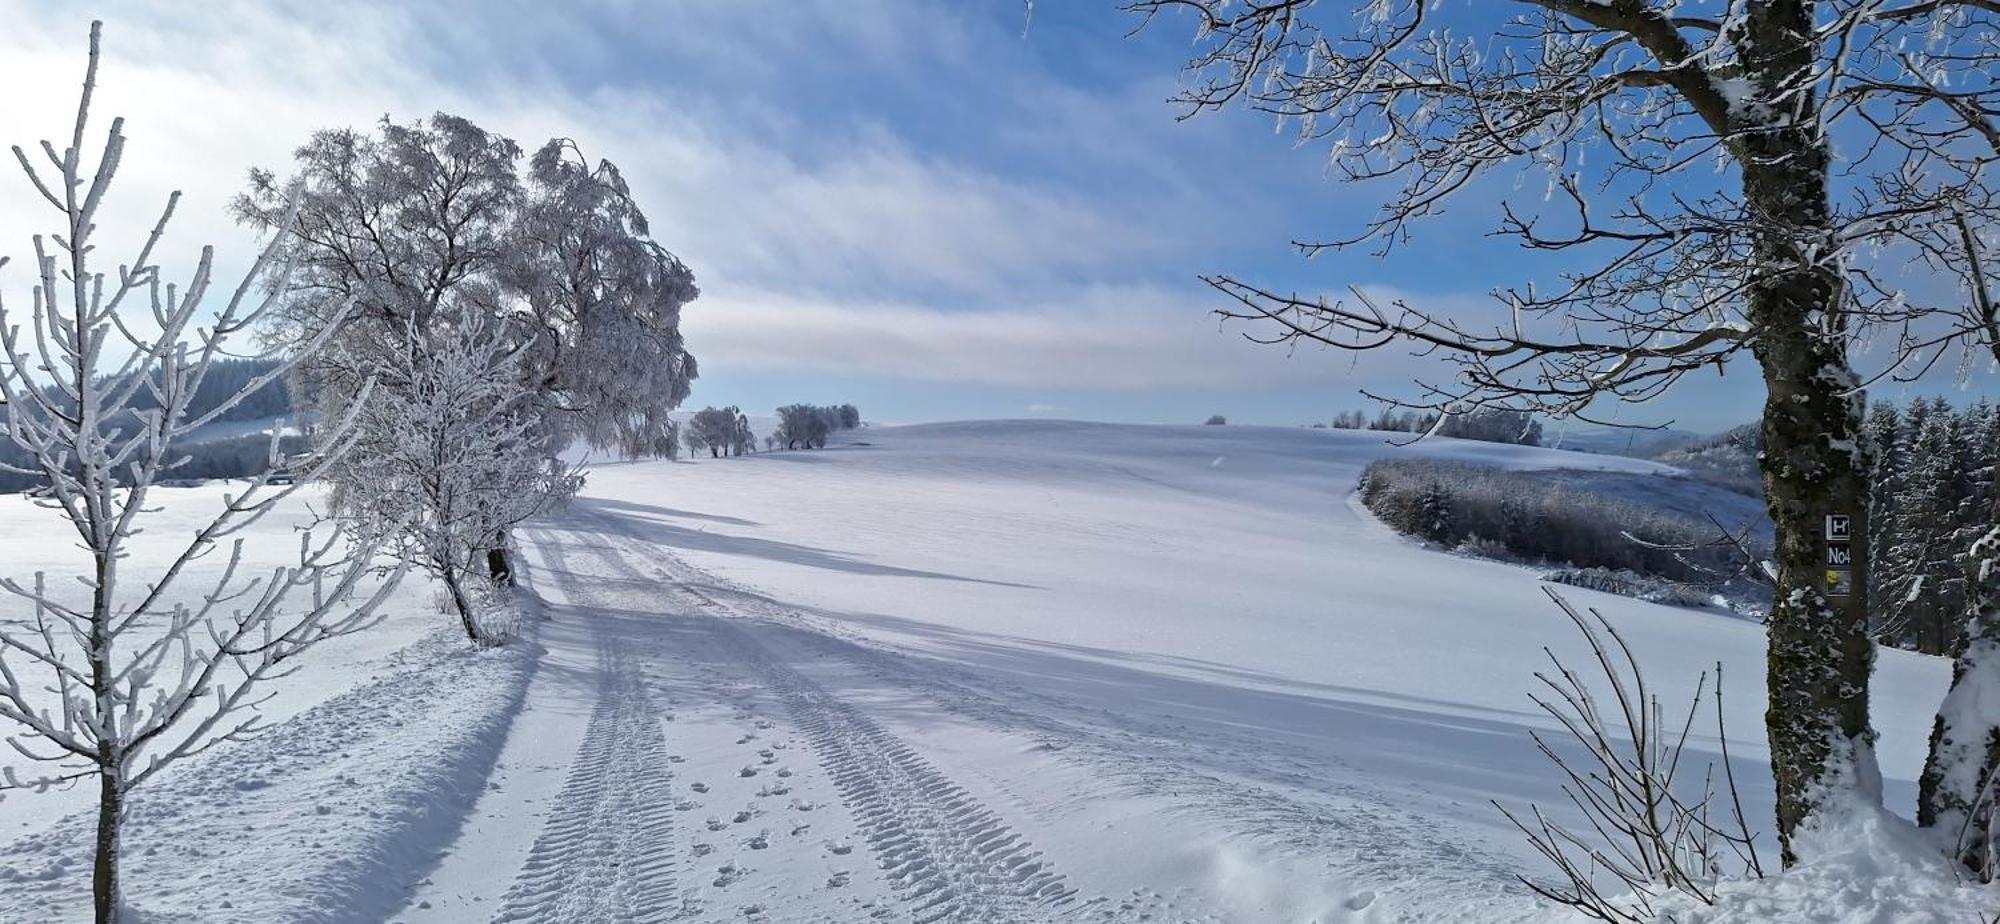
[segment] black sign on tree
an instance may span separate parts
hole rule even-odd
[[[1824,518],[1823,538],[1825,542],[1825,589],[1828,596],[1839,597],[1849,596],[1853,593],[1851,537],[1852,528],[1850,516],[1845,514],[1827,514]]]

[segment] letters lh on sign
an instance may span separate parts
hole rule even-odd
[[[1837,514],[1829,514],[1824,517],[1824,540],[1830,542],[1847,542],[1851,537],[1851,519],[1849,515]]]

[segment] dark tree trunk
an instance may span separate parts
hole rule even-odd
[[[1793,836],[1807,818],[1844,789],[1879,801],[1879,782],[1869,748],[1868,687],[1874,653],[1867,620],[1867,484],[1859,439],[1862,401],[1846,357],[1846,336],[1838,324],[1843,278],[1825,260],[1834,253],[1828,180],[1830,148],[1811,126],[1751,113],[1734,140],[1743,169],[1746,206],[1759,225],[1748,303],[1755,352],[1767,387],[1761,467],[1769,513],[1775,528],[1777,577],[1769,623],[1767,724],[1776,786],[1778,831],[1784,863],[1794,863]],[[1786,100],[1789,112],[1815,112],[1815,100],[1796,86],[1812,64],[1812,1],[1773,0],[1749,5],[1744,39],[1761,99]],[[1847,528],[1845,537],[1825,535],[1831,519]],[[1834,567],[1836,546],[1850,564]]]
[[[443,580],[451,596],[454,605],[461,619],[462,627],[471,642],[475,645],[484,644],[484,637],[480,630],[471,604],[465,593],[455,568],[447,567],[441,570]]]
[[[100,772],[100,800],[93,875],[93,892],[96,924],[116,924],[122,917],[122,890],[120,879],[122,820],[127,795],[123,788],[122,769],[115,764],[111,767],[101,767]]]
[[[495,545],[486,551],[486,555],[489,578],[498,586],[511,588],[516,586],[516,579],[509,548],[511,544],[509,533],[504,530],[495,537]]]
[[[487,564],[490,577],[496,585],[507,587],[516,587],[516,581],[511,562],[511,554],[505,546],[492,548],[487,551]]]

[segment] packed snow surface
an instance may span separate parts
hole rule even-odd
[[[1559,805],[1562,794],[1527,733],[1550,725],[1526,700],[1547,645],[1568,658],[1583,653],[1529,569],[1449,555],[1390,534],[1351,499],[1366,462],[1399,452],[1530,469],[1592,469],[1626,479],[1672,472],[1641,460],[1443,440],[1397,449],[1370,432],[1003,421],[864,429],[831,449],[716,460],[595,465],[575,508],[522,532],[524,565],[548,618],[508,651],[472,655],[413,628],[447,621],[411,588],[378,650],[333,651],[288,699],[291,719],[266,739],[218,749],[167,780],[134,820],[133,902],[163,921],[842,921],[1557,922],[1513,877],[1544,873],[1491,803]],[[1971,891],[1937,878],[1897,821],[1860,814],[1819,835],[1825,866],[1726,897],[1751,916],[1697,908],[1682,920],[1959,920]],[[1770,815],[1761,730],[1762,628],[1741,619],[1565,589],[1614,620],[1670,702],[1719,660],[1726,664],[1731,748],[1754,822]],[[34,880],[27,891],[0,890],[0,921],[84,920],[86,818],[31,806],[88,807],[57,793],[0,801],[2,877]],[[1878,661],[1874,710],[1890,807],[1906,812],[1948,664],[1887,650]],[[1903,917],[1812,917],[1811,901],[1864,859],[1917,883],[1876,905]],[[216,795],[249,779],[256,805]]]

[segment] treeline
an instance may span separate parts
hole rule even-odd
[[[1973,542],[1993,524],[1994,461],[2000,458],[2000,411],[1984,400],[1960,410],[1940,398],[1912,400],[1902,408],[1884,402],[1871,405],[1861,434],[1872,463],[1869,542],[1869,590],[1877,637],[1885,643],[1932,654],[1950,653],[1956,646],[1967,612],[1967,563]]]
[[[1752,497],[1762,497],[1762,482],[1757,458],[1762,446],[1761,435],[1758,424],[1742,424],[1719,434],[1653,455],[1654,459],[1680,468],[1697,477]]]
[[[1448,415],[1440,426],[1438,414],[1385,408],[1372,417],[1359,410],[1339,412],[1328,424],[1314,424],[1315,428],[1349,429],[1417,433],[1429,433],[1435,428],[1437,435],[1455,438],[1507,444],[1541,446],[1542,427],[1530,412],[1493,408],[1480,408],[1467,413]]]
[[[237,359],[218,361],[212,364],[196,389],[190,405],[192,414],[199,415],[207,413],[249,387],[257,379],[278,369],[283,362],[275,359]],[[292,414],[294,410],[288,375],[277,375],[262,387],[250,392],[216,418],[217,423],[268,419]],[[154,395],[141,388],[130,405],[134,411],[143,412],[157,409],[158,403]]]
[[[256,433],[231,438],[177,444],[173,452],[183,460],[162,475],[162,483],[189,482],[221,478],[247,477],[262,473],[269,467],[270,434]],[[215,361],[195,389],[187,410],[188,417],[196,418],[208,414],[281,366],[282,361],[273,359],[238,359]],[[214,424],[284,418],[293,413],[288,376],[277,375],[216,416]],[[14,470],[33,467],[29,453],[9,440],[0,440],[0,493],[16,493],[42,486],[43,477]],[[127,408],[135,415],[158,410],[158,397],[143,387],[134,394]],[[308,448],[304,437],[284,436],[277,447],[281,459],[303,452]],[[137,425],[135,420],[127,420],[126,426]]]
[[[823,406],[800,403],[776,408],[778,423],[775,431],[762,439],[765,450],[823,448],[831,434],[837,431],[855,429],[861,426],[861,414],[854,404],[828,405]],[[706,450],[712,458],[743,455],[757,450],[758,438],[746,414],[734,405],[724,408],[706,407],[678,426],[679,442],[694,454]]]
[[[1973,542],[1993,521],[1994,464],[2000,457],[2000,410],[1983,400],[1960,410],[1941,397],[1913,399],[1901,406],[1888,402],[1872,402],[1861,433],[1870,477],[1869,586],[1874,636],[1884,644],[1932,654],[1951,653],[1960,637],[1966,604],[1966,562]],[[1756,497],[1762,494],[1756,459],[1763,446],[1757,426],[1748,424],[1655,457],[1705,479]]]
[[[1618,579],[1637,581],[1641,576],[1684,585],[1721,584],[1742,565],[1741,552],[1713,544],[1718,534],[1712,524],[1601,494],[1571,488],[1542,476],[1466,464],[1419,459],[1382,459],[1367,466],[1358,485],[1362,502],[1387,524],[1403,533],[1485,557],[1578,569],[1570,582],[1599,587]]]

